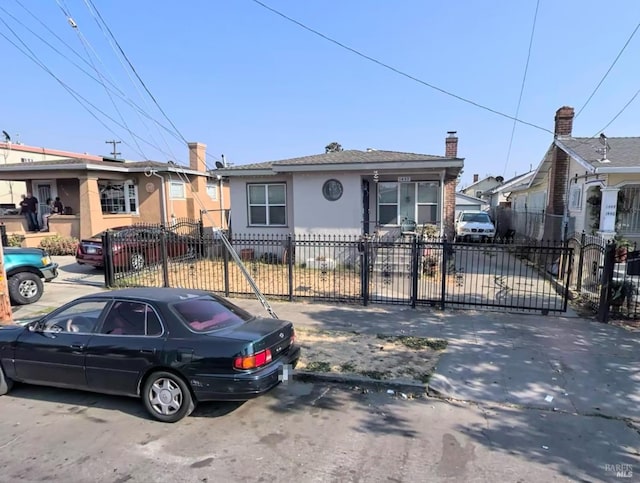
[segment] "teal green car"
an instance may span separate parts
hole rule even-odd
[[[50,256],[45,250],[38,248],[4,247],[4,261],[11,303],[15,305],[23,305],[33,303],[40,299],[44,290],[43,279],[46,283],[58,277],[58,264],[53,262]]]

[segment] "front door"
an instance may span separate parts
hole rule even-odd
[[[34,191],[33,195],[38,199],[38,219],[40,224],[43,225],[44,215],[49,214],[49,207],[47,204],[47,200],[54,199],[57,193],[55,182],[51,181],[34,181]]]
[[[416,222],[416,198],[415,200],[416,185],[413,181],[408,183],[400,183],[399,186],[400,189],[399,194],[399,207],[400,223],[407,220]]]

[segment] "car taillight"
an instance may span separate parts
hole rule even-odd
[[[270,349],[265,350],[252,355],[246,356],[239,356],[234,359],[234,368],[244,370],[257,368],[267,364],[272,361],[272,355]]]

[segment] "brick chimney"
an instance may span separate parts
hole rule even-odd
[[[458,141],[458,137],[456,135],[456,131],[451,131],[447,132],[447,136],[448,135],[445,141],[445,158],[457,158]]]
[[[203,172],[207,172],[206,161],[206,145],[201,143],[193,142],[188,144],[189,152],[189,165],[190,169]]]
[[[554,220],[550,217],[546,217],[545,224],[545,238],[552,240],[560,240],[562,236],[562,228],[559,221],[561,216],[565,214],[565,206],[568,200],[567,191],[567,184],[569,173],[569,157],[567,153],[556,146],[553,149],[551,167],[549,172],[548,187],[548,202],[547,213],[551,215],[556,215]],[[556,111],[554,133],[556,138],[560,136],[571,136],[574,116],[574,108],[567,106],[563,106]]]
[[[473,177],[473,183],[475,183],[479,181],[479,174],[474,174]]]

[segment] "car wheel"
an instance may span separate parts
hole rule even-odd
[[[31,304],[38,301],[42,296],[44,288],[43,282],[39,276],[30,272],[20,272],[10,277],[8,281],[10,299],[15,303],[21,305]]]
[[[150,414],[159,421],[172,423],[180,420],[189,415],[193,410],[195,406],[190,390],[186,383],[179,377],[171,373],[165,372],[157,372],[152,374],[146,381],[143,388],[142,396],[145,407]]]
[[[132,269],[137,270],[141,270],[145,265],[145,259],[143,255],[139,253],[135,253],[131,255],[130,260],[130,265]]]
[[[6,394],[12,389],[13,385],[13,381],[7,377],[6,376],[1,366],[0,367],[0,395],[4,395]]]

